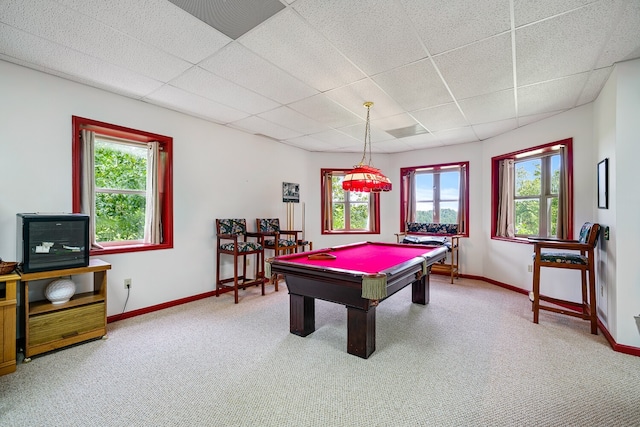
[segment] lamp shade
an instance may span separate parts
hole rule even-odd
[[[346,174],[342,184],[343,189],[345,190],[357,192],[374,192],[389,191],[392,189],[392,185],[389,179],[381,173],[380,169],[366,165],[360,164],[356,166]]]

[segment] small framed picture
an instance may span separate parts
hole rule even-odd
[[[299,188],[299,184],[295,183],[291,183],[283,182],[283,203],[299,203],[300,199]]]
[[[597,187],[598,209],[608,209],[608,158],[606,158],[598,163],[597,170]]]

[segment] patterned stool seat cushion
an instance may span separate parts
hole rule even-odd
[[[540,262],[555,263],[575,264],[582,265],[588,265],[588,260],[587,256],[581,255],[577,253],[550,252],[549,252],[541,252],[540,257]],[[535,253],[533,257],[535,258]]]
[[[285,246],[287,247],[292,246],[296,246],[296,242],[292,240],[284,239],[278,239],[278,246]],[[275,239],[270,239],[272,240],[265,240],[265,246],[275,246]]]
[[[249,252],[263,249],[259,243],[254,242],[237,242],[238,246],[238,252]],[[234,251],[234,245],[236,245],[233,242],[229,243],[225,243],[220,245],[220,249],[227,251]]]
[[[404,237],[402,243],[409,244],[420,244],[434,246],[446,246],[449,252],[451,249],[451,243],[446,237],[428,236],[422,236],[411,235]]]

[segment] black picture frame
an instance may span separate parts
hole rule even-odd
[[[597,166],[597,203],[599,209],[608,209],[608,158],[606,158],[599,162]]]
[[[299,190],[300,185],[296,183],[283,182],[283,203],[299,203],[300,199],[300,195]]]

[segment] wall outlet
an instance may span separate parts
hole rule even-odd
[[[129,289],[131,288],[132,280],[129,278],[128,278],[124,280],[124,287],[125,289]]]
[[[528,265],[527,267],[527,271],[531,273],[533,270],[532,265]]]

